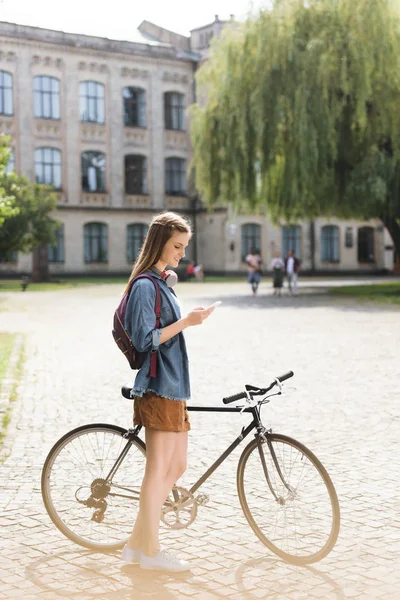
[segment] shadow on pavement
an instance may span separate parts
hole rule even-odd
[[[361,301],[355,298],[336,295],[319,290],[314,292],[307,292],[303,291],[294,296],[284,295],[281,297],[277,297],[270,294],[261,294],[256,296],[248,295],[226,295],[222,294],[214,300],[222,300],[222,306],[216,310],[220,310],[226,307],[245,309],[285,309],[307,308],[312,309],[316,308],[329,307],[338,310],[364,312],[399,311],[398,305],[387,303],[378,303],[370,301]],[[209,296],[200,296],[194,296],[190,299],[195,301],[201,306],[208,307],[213,302]]]
[[[244,600],[255,600],[259,598],[259,590],[265,588],[265,598],[273,598],[277,600],[296,598],[309,598],[313,591],[318,590],[317,595],[332,600],[344,600],[345,596],[339,584],[326,573],[309,566],[297,567],[273,558],[270,559],[263,557],[246,561],[237,570],[235,576],[237,590],[242,592]],[[248,582],[254,582],[255,574],[259,574],[256,588],[257,594],[253,594],[251,589],[248,589]]]
[[[125,599],[140,600],[151,598],[155,600],[181,600],[190,597],[200,600],[211,597],[220,598],[234,597],[243,600],[256,600],[260,598],[280,600],[296,600],[300,598],[308,598],[310,593],[333,600],[344,600],[345,596],[339,584],[326,573],[312,567],[296,567],[275,559],[269,559],[264,557],[248,560],[235,569],[229,568],[204,573],[204,569],[193,567],[194,572],[175,574],[142,571],[138,565],[122,565],[118,557],[112,554],[104,555],[88,551],[76,552],[65,551],[35,560],[26,570],[27,577],[38,589],[37,597],[46,599],[71,598],[78,600],[89,600],[98,599],[121,600]]]

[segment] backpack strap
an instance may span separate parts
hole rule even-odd
[[[132,288],[133,283],[139,279],[144,278],[148,279],[152,281],[154,285],[156,294],[155,303],[154,309],[156,317],[155,329],[158,329],[160,325],[161,307],[161,296],[159,286],[155,278],[146,274],[142,274],[135,277],[132,281],[129,293]],[[157,350],[151,350],[150,372],[149,373],[151,378],[154,378],[156,376],[157,364]]]

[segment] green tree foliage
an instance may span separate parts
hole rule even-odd
[[[398,0],[281,0],[241,26],[227,29],[213,48],[210,60],[200,68],[197,78],[200,101],[193,106],[191,130],[194,149],[193,165],[195,169],[196,187],[211,208],[216,202],[231,202],[239,209],[252,210],[264,204],[275,221],[282,217],[289,221],[321,215],[343,217],[380,218],[387,226],[400,255],[400,21]]]
[[[15,205],[15,199],[12,195],[8,195],[0,183],[0,227],[6,218],[16,215],[19,212]],[[8,144],[8,140],[9,139],[2,135],[0,137],[0,182],[3,178],[10,158],[10,152]]]
[[[42,280],[48,278],[47,245],[55,243],[55,232],[60,224],[51,218],[50,214],[56,207],[56,197],[51,187],[29,182],[25,177],[19,176],[16,172],[6,173],[5,168],[9,159],[8,140],[3,137],[0,142],[0,256],[5,257],[9,256],[12,251],[34,252],[34,268],[33,279]],[[46,247],[46,252],[39,251]]]
[[[0,230],[0,255],[15,250],[25,252],[30,252],[36,247],[55,243],[55,232],[59,224],[48,214],[56,208],[56,196],[50,187],[30,182],[23,177],[13,173],[0,175],[0,187],[4,189],[7,196],[14,196],[15,204],[18,209],[18,213],[12,217],[6,218]]]

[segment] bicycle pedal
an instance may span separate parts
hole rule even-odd
[[[205,494],[206,493],[201,493],[200,495],[199,493],[195,499],[197,504],[202,506],[206,505],[209,501],[209,495]]]

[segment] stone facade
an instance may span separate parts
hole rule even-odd
[[[13,110],[11,115],[0,114],[0,131],[11,136],[16,170],[33,180],[35,176],[35,149],[40,148],[53,148],[62,152],[62,186],[57,192],[58,202],[54,217],[64,225],[63,249],[60,262],[51,262],[51,273],[128,273],[132,267],[127,252],[127,226],[133,224],[148,224],[154,214],[166,209],[182,212],[194,221],[195,234],[189,257],[203,264],[206,272],[236,272],[244,270],[243,256],[251,242],[258,245],[267,267],[275,251],[283,250],[282,228],[272,225],[266,216],[233,216],[224,208],[209,214],[196,202],[188,182],[186,195],[168,195],[165,190],[165,162],[168,157],[182,158],[190,165],[191,149],[188,127],[166,129],[164,112],[164,93],[171,92],[182,94],[186,108],[194,101],[193,73],[197,65],[207,59],[210,40],[227,24],[216,17],[215,22],[193,31],[189,39],[143,21],[138,31],[138,42],[122,42],[0,22],[0,71],[11,74],[13,79]],[[366,223],[327,221],[322,219],[315,222],[312,237],[310,223],[299,223],[299,246],[304,269],[345,271],[393,269],[393,252],[390,239],[378,222],[370,223],[374,252],[366,264],[360,262],[357,250],[357,231]],[[34,76],[50,76],[60,81],[60,119],[38,118],[34,115],[33,84]],[[105,122],[81,122],[79,101],[80,82],[91,81],[104,85]],[[96,193],[82,190],[81,171],[81,155],[88,150],[105,154],[105,189]],[[131,154],[147,158],[147,193],[126,194],[124,180],[124,157]],[[124,126],[123,90],[126,86],[144,90],[146,100],[145,127]],[[107,260],[102,262],[85,262],[84,229],[87,223],[106,224]],[[321,260],[321,238],[323,225],[337,225],[337,255],[333,261]],[[4,274],[30,272],[32,257],[19,253],[15,262],[1,262],[0,269]],[[254,225],[258,237],[245,237],[243,226]],[[345,246],[345,236],[350,227],[354,233],[352,247]]]

